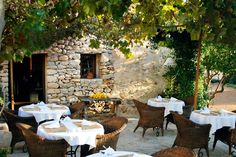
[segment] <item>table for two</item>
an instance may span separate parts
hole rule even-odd
[[[71,150],[69,151],[69,155],[73,156],[75,154],[78,147],[76,149],[76,150],[72,150],[72,146],[77,146],[87,144],[88,145],[92,148],[96,146],[96,136],[99,135],[103,135],[104,133],[104,129],[102,125],[96,122],[84,120],[75,119],[71,119],[68,117],[63,118],[65,119],[61,119],[62,114],[63,115],[69,115],[71,114],[69,108],[66,106],[62,105],[38,103],[39,104],[33,104],[21,107],[19,109],[18,115],[22,117],[30,117],[34,116],[36,120],[40,125],[38,126],[37,133],[40,136],[45,138],[49,140],[55,140],[64,139],[71,146]],[[39,123],[46,120],[52,120],[50,121],[45,122],[41,124]]]
[[[102,125],[96,122],[90,121],[85,120],[73,119],[66,120],[68,118],[65,118],[65,120],[60,120],[59,122],[57,121],[52,121],[46,122],[38,126],[37,133],[40,136],[50,140],[55,140],[64,139],[71,146],[71,150],[67,153],[72,156],[75,155],[78,147],[77,146],[75,150],[72,150],[72,146],[76,146],[85,145],[85,144],[90,145],[90,148],[96,147],[96,136],[99,135],[103,135],[104,133],[104,129]]]
[[[164,116],[168,116],[166,115],[170,114],[170,111],[175,111],[179,113],[180,114],[184,113],[183,112],[183,106],[185,106],[185,105],[184,101],[176,99],[177,100],[166,99],[168,98],[162,98],[162,100],[159,100],[155,98],[150,98],[147,103],[149,106],[158,107],[165,107],[165,111]]]
[[[63,105],[51,104],[46,104],[42,102],[41,102],[37,104],[33,104],[20,107],[18,112],[18,116],[23,117],[30,117],[34,116],[37,122],[38,123],[39,123],[46,120],[53,120],[51,119],[58,120],[58,122],[62,115],[69,115],[71,114],[70,110],[67,106]]]
[[[115,151],[111,153],[105,154],[101,151],[102,152],[97,153],[87,156],[88,157],[109,157],[107,156],[112,157],[150,157],[152,156],[140,153],[133,152],[127,151]]]

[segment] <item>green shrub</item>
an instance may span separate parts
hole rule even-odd
[[[164,95],[168,97],[169,97],[173,96],[180,99],[183,99],[187,97],[195,95],[194,94],[195,68],[196,70],[194,59],[195,61],[196,53],[196,43],[195,41],[191,41],[190,35],[186,32],[181,33],[175,32],[170,33],[169,39],[167,36],[166,38],[166,42],[167,42],[166,46],[174,50],[173,52],[173,56],[175,56],[175,60],[176,64],[174,67],[169,67],[168,71],[162,76],[166,79],[167,83],[166,90],[165,88]]]
[[[0,157],[7,157],[7,155],[9,151],[9,149],[7,148],[0,148]]]
[[[228,83],[231,84],[235,84],[236,86],[236,74],[232,76],[231,76]]]

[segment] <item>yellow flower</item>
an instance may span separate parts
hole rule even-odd
[[[94,94],[89,97],[96,99],[107,98],[109,97],[104,93],[98,92]]]

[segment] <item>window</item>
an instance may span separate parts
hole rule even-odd
[[[90,79],[99,77],[99,66],[100,54],[81,54],[81,78],[86,78]]]

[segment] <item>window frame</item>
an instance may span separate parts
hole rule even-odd
[[[100,78],[100,66],[101,54],[95,53],[92,54],[82,53],[80,57],[80,77],[83,79],[87,79],[86,73],[88,73],[88,69],[90,68],[91,70],[92,68],[93,78]],[[90,67],[84,67],[86,66],[86,63],[83,63],[88,59],[93,59],[90,61],[91,62],[87,64]],[[83,70],[86,69],[85,71]]]

